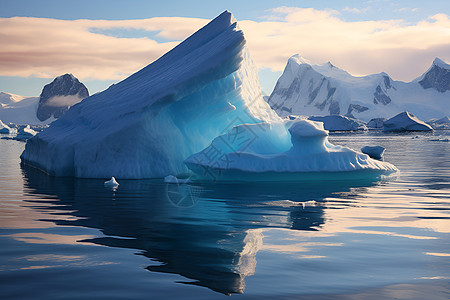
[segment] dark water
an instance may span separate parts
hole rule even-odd
[[[428,135],[388,135],[367,133],[350,135],[334,135],[329,139],[334,143],[358,149],[366,145],[380,145],[388,148],[384,158],[402,170],[398,178],[381,182],[306,182],[279,184],[244,184],[174,185],[155,180],[121,180],[117,191],[103,187],[103,180],[82,180],[49,177],[33,169],[19,167],[19,156],[25,144],[21,142],[0,140],[0,299],[222,299],[228,294],[238,298],[336,299],[447,299],[450,295],[450,142],[432,141],[436,137]]]

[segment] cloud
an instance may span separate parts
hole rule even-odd
[[[342,11],[354,13],[359,14],[367,12],[369,9],[370,11],[370,7],[366,7],[361,9],[355,8],[345,7]]]
[[[59,96],[54,96],[47,100],[46,105],[56,107],[67,107],[72,106],[84,99],[80,98],[77,93],[77,95]]]
[[[363,75],[385,71],[395,79],[404,80],[410,80],[417,77],[429,67],[433,59],[437,56],[446,61],[450,61],[450,20],[448,15],[442,14],[435,15],[414,24],[410,24],[400,20],[362,21],[346,21],[340,18],[339,12],[331,11],[283,7],[274,11],[279,20],[268,22],[241,21],[240,25],[247,37],[250,50],[255,61],[261,67],[267,67],[273,70],[282,70],[289,56],[298,53],[309,60],[319,63],[330,61],[356,75]]]
[[[287,60],[291,55],[298,53],[315,62],[322,63],[330,60],[336,65],[356,75],[375,73],[385,71],[396,79],[407,80],[413,79],[423,73],[436,56],[450,62],[450,20],[447,14],[437,14],[414,24],[409,24],[400,20],[362,21],[346,21],[340,18],[340,13],[334,10],[319,10],[307,8],[279,7],[266,12],[262,21],[241,20],[238,25],[244,30],[253,59],[260,68],[269,68],[275,71],[283,70]],[[52,78],[65,73],[72,73],[80,79],[98,79],[119,80],[147,65],[172,48],[185,38],[207,23],[207,19],[172,17],[114,21],[100,20],[63,20],[40,18],[14,17],[16,18],[0,18],[0,39],[2,43],[0,50],[0,76],[32,76]],[[149,36],[140,38],[127,38],[111,36],[101,32],[126,29],[147,31]]]
[[[158,37],[180,40],[189,35],[208,21],[203,19],[175,18],[156,18],[141,20],[107,21],[103,20],[77,20],[73,21],[41,18],[14,17],[0,19],[0,39],[2,43],[0,50],[0,76],[32,76],[50,78],[69,72],[82,79],[90,78],[97,79],[120,79],[143,67],[163,54],[178,44],[178,42],[158,42],[149,38],[119,38],[95,32],[95,29],[141,29],[153,33]]]
[[[417,12],[418,10],[418,8],[400,8],[395,10],[397,12]]]

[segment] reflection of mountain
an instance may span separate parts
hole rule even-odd
[[[25,183],[25,190],[31,193],[44,195],[43,199],[48,199],[48,208],[76,217],[69,220],[50,220],[59,225],[81,226],[100,229],[106,237],[92,239],[87,242],[113,247],[137,249],[139,253],[159,263],[150,265],[146,268],[151,271],[177,274],[193,280],[185,283],[203,286],[224,294],[243,293],[245,286],[245,278],[254,274],[256,265],[256,254],[262,245],[263,229],[270,227],[284,227],[301,230],[315,230],[324,223],[323,208],[319,205],[311,206],[294,205],[298,202],[313,200],[319,202],[333,193],[348,191],[350,186],[339,184],[322,186],[307,184],[276,184],[214,185],[200,186],[186,185],[187,190],[191,189],[194,205],[186,207],[175,206],[168,191],[168,184],[147,180],[125,180],[121,182],[118,190],[114,192],[105,188],[101,180],[94,180],[50,177],[34,169],[24,167]],[[290,205],[278,205],[286,202]]]

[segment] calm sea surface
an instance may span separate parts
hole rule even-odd
[[[449,131],[432,134],[385,135],[380,133],[337,134],[330,137],[331,142],[357,149],[368,144],[386,146],[385,160],[394,164],[402,171],[397,178],[379,182],[303,182],[288,184],[218,184],[186,185],[166,184],[159,180],[119,180],[120,186],[116,191],[103,187],[104,180],[93,180],[50,177],[33,169],[20,167],[19,157],[25,144],[17,141],[0,140],[0,299],[224,299],[229,294],[236,298],[271,299],[450,299],[450,154]]]

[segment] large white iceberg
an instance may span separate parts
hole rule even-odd
[[[396,167],[388,163],[372,159],[367,155],[342,146],[335,146],[328,142],[328,131],[323,129],[323,123],[302,119],[285,122],[287,123],[240,125],[235,127],[230,132],[215,139],[210,146],[202,151],[191,156],[185,161],[191,170],[195,172],[198,180],[253,181],[301,180],[348,179],[374,178],[390,174],[397,171]],[[288,127],[289,135],[283,131]]]
[[[70,110],[47,129],[28,141],[21,158],[23,162],[43,170],[52,175],[97,178],[145,178],[164,177],[170,174],[175,175],[189,171],[183,162],[189,155],[202,150],[216,137],[236,125],[245,123],[271,122],[281,120],[262,98],[257,69],[250,58],[243,33],[238,27],[236,21],[230,12],[226,11],[211,22],[154,62],[121,82],[114,85],[101,93],[96,94],[73,106]]]
[[[202,176],[202,172],[219,170],[222,174],[212,179],[237,180],[288,180],[315,177],[323,179],[322,171],[335,178],[337,172],[349,174],[359,171],[357,177],[371,176],[391,173],[397,169],[392,165],[370,159],[367,155],[342,147],[330,145],[327,141],[327,133],[321,124],[305,120],[283,121],[263,99],[259,83],[257,70],[249,55],[244,36],[231,13],[226,11],[155,62],[101,93],[92,96],[75,105],[65,114],[48,128],[29,140],[21,157],[23,163],[36,167],[52,175],[94,178],[163,178],[169,175],[184,177],[191,170]]]

